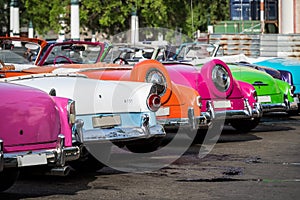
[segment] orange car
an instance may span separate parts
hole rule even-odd
[[[128,65],[110,64],[104,64],[99,61],[104,49],[104,43],[95,43],[83,41],[68,41],[50,45],[42,57],[38,58],[40,66],[33,65],[26,67],[18,65],[18,71],[14,63],[10,62],[6,66],[6,63],[2,63],[2,70],[0,70],[0,76],[7,77],[29,74],[40,73],[78,73],[83,74],[90,78],[105,80],[116,80],[150,82],[155,83],[157,92],[161,97],[162,106],[157,112],[157,119],[165,128],[182,126],[197,129],[200,127],[207,127],[210,123],[211,116],[201,116],[201,99],[198,92],[192,88],[174,83],[170,78],[168,73],[163,64],[155,60],[148,60],[142,61],[132,66]],[[41,56],[40,52],[38,55]]]

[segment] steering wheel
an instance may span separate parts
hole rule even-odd
[[[129,64],[128,61],[123,58],[119,57],[118,57],[114,59],[113,62],[114,63],[122,65],[127,64]]]
[[[57,56],[55,57],[53,62],[55,66],[56,62],[56,60],[59,58],[63,58],[69,62],[71,64],[73,64],[72,60],[69,58],[68,57],[59,55],[60,56]]]

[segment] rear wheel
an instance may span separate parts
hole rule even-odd
[[[1,172],[0,173],[0,192],[4,191],[10,188],[16,181],[19,175],[19,170],[15,169],[5,169]]]
[[[260,121],[260,118],[253,118],[255,119],[247,120],[238,120],[230,122],[231,126],[237,130],[237,131],[242,133],[246,133],[250,131],[255,128],[256,128]]]

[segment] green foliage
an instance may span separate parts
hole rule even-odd
[[[205,32],[207,29],[207,25],[209,25],[213,24],[218,21],[227,20],[229,19],[229,1],[227,0],[217,0],[211,1],[199,0],[197,1],[193,1],[192,6],[190,5],[192,4],[189,5],[190,13],[186,19],[186,25],[188,30],[191,30],[187,33],[189,33],[190,37],[192,33],[199,29],[201,32]],[[193,9],[190,8],[192,7]]]
[[[9,1],[7,0],[0,0],[0,35],[4,35],[9,34]]]
[[[119,33],[130,29],[131,14],[134,10],[139,17],[139,27],[160,27],[177,30],[178,29],[182,30],[182,33],[190,35],[198,29],[202,32],[206,31],[208,23],[213,23],[217,21],[229,19],[229,0],[189,0],[187,1],[177,0],[94,0],[80,0],[80,28],[105,33],[109,35]],[[54,30],[57,34],[61,28],[61,15],[67,25],[70,25],[70,4],[71,0],[19,0],[24,7],[24,13],[25,23],[32,19],[34,29],[42,35],[50,30]],[[69,27],[65,28],[68,32]],[[0,7],[2,1],[0,0]]]
[[[44,34],[51,30],[53,30],[57,33],[58,33],[62,26],[61,25],[61,20],[65,18],[64,17],[65,15],[66,24],[68,24],[69,18],[67,10],[67,6],[69,5],[70,1],[71,0],[42,0],[44,1],[36,0],[21,0],[21,1],[25,8],[27,13],[28,20],[31,20],[36,31],[41,34]],[[63,18],[60,17],[62,16]]]

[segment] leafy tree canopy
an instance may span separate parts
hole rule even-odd
[[[80,26],[89,30],[101,32],[105,33],[109,35],[129,30],[130,26],[131,15],[135,10],[139,20],[139,27],[160,27],[172,29],[181,29],[183,33],[190,35],[199,28],[202,32],[206,31],[208,24],[223,20],[228,20],[229,16],[229,0],[190,0],[186,1],[178,0],[95,0],[79,0],[80,8]],[[38,33],[43,34],[51,30],[57,33],[61,30],[62,26],[61,22],[64,18],[66,24],[70,25],[70,4],[71,0],[19,0],[24,8],[24,16],[27,21],[31,20],[35,29]],[[65,31],[69,31],[69,27],[65,27]],[[0,5],[6,0],[0,1]]]

